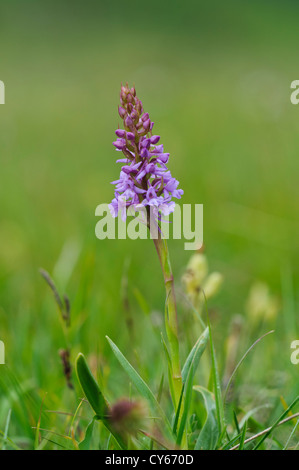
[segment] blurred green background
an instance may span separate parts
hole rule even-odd
[[[290,82],[298,78],[298,3],[294,1],[150,1],[21,1],[11,0],[0,5],[0,79],[6,84],[6,104],[0,107],[0,208],[0,338],[5,342],[7,367],[22,381],[30,380],[33,389],[46,390],[51,398],[64,387],[57,351],[64,341],[53,299],[38,271],[41,266],[50,272],[61,292],[67,292],[71,300],[73,321],[72,342],[75,351],[104,354],[108,351],[104,338],[106,334],[128,349],[128,334],[125,325],[122,295],[125,275],[132,314],[138,325],[140,310],[133,291],[141,292],[150,309],[163,312],[164,286],[152,241],[99,241],[94,237],[96,205],[112,200],[113,188],[109,182],[118,178],[119,168],[115,163],[117,155],[111,144],[119,119],[117,111],[120,82],[135,83],[138,95],[155,123],[155,129],[171,156],[169,166],[185,192],[182,203],[204,203],[204,242],[211,269],[219,271],[225,276],[222,292],[211,304],[217,312],[215,331],[220,355],[231,319],[237,313],[243,315],[250,286],[257,280],[267,283],[281,301],[275,339],[260,354],[269,356],[266,367],[288,372],[286,394],[294,395],[299,367],[290,365],[289,343],[296,338],[296,293],[299,277],[299,159],[299,108],[290,103]],[[168,242],[177,285],[190,256],[181,240]],[[253,375],[258,385],[263,383],[266,370],[262,369]],[[146,344],[148,332],[143,330],[135,346]],[[143,349],[143,359],[149,362],[148,353]]]

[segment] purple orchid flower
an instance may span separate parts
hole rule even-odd
[[[183,189],[178,189],[179,182],[172,176],[166,165],[169,158],[169,153],[165,153],[163,144],[157,145],[160,140],[160,136],[151,134],[154,124],[150,119],[149,114],[144,112],[142,102],[137,98],[135,88],[129,88],[127,84],[121,87],[119,113],[124,125],[124,129],[118,129],[114,132],[118,138],[113,143],[117,150],[123,153],[125,158],[116,160],[123,164],[119,179],[111,183],[115,185],[115,196],[109,207],[113,217],[117,217],[120,211],[122,220],[126,220],[126,211],[130,206],[141,207],[153,206],[158,219],[161,220],[161,214],[166,216],[175,210],[175,203],[172,198],[180,199],[183,193]]]

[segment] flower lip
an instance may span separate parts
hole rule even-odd
[[[120,138],[121,139],[117,139],[114,143],[113,141],[113,144],[117,149],[121,150],[125,149],[126,145],[126,143],[124,139]]]
[[[135,140],[135,134],[131,132],[127,132],[127,139],[132,141]]]

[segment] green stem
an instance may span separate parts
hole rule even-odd
[[[166,331],[169,343],[170,355],[172,366],[172,375],[174,394],[173,398],[175,402],[174,405],[176,410],[180,399],[182,387],[182,380],[180,362],[179,351],[178,328],[177,311],[173,277],[167,244],[165,239],[162,239],[160,232],[157,238],[153,238],[154,242],[160,262],[163,274],[166,292],[166,314],[165,321]]]

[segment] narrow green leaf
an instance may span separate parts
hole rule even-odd
[[[164,375],[163,373],[160,381],[159,390],[158,388],[157,402],[160,403],[163,391],[164,381]]]
[[[180,422],[179,428],[176,441],[177,445],[180,445],[183,438],[184,433],[190,407],[191,403],[192,392],[192,388],[195,370],[193,364],[191,364],[186,382],[184,385],[184,406],[182,416]]]
[[[85,358],[83,354],[79,353],[77,357],[76,364],[76,368],[77,374],[79,381],[88,401],[96,414],[96,419],[100,419],[113,436],[121,449],[126,449],[126,446],[121,436],[113,430],[107,417],[109,410],[109,404],[103,395],[99,387],[88,366]]]
[[[190,406],[191,405],[192,389],[194,377],[196,371],[201,357],[206,347],[209,336],[209,332],[207,328],[197,341],[189,354],[182,370],[182,377],[184,388],[184,403],[183,410],[181,418],[177,435],[177,444],[180,445],[184,433],[188,415]]]
[[[202,334],[196,342],[189,354],[186,360],[182,370],[182,377],[183,383],[185,383],[187,379],[187,377],[192,363],[194,366],[194,372],[195,372],[198,366],[199,361],[206,347],[209,336],[209,330],[207,327]]]
[[[267,404],[265,404],[254,408],[246,413],[242,419],[241,420],[239,424],[240,429],[242,429],[246,421],[249,422],[249,420],[253,421],[255,425],[262,426],[261,424],[257,422],[254,418],[252,418],[253,415],[262,409],[269,408],[271,408],[271,405]]]
[[[210,345],[212,364],[212,372],[214,388],[217,416],[219,431],[220,436],[225,427],[224,412],[221,390],[218,368],[215,352],[212,336],[211,327],[208,319],[208,324],[210,340]]]
[[[219,437],[219,429],[217,419],[217,414],[215,398],[213,394],[208,390],[200,386],[194,386],[193,389],[201,394],[204,400],[207,416],[204,424],[202,428],[194,448],[196,450],[215,450]]]
[[[13,410],[9,409],[6,421],[3,440],[2,450],[5,450],[6,448],[7,441],[8,437],[8,434],[9,426],[11,418],[11,413],[12,411]]]
[[[90,448],[92,437],[94,426],[95,421],[97,417],[94,417],[87,426],[84,439],[79,443],[79,449],[82,450],[89,450]]]
[[[222,448],[221,446],[221,450],[231,450],[234,444],[240,440],[242,435],[241,431],[240,433],[235,436],[231,439],[230,438]],[[223,436],[220,436],[219,441],[222,442],[222,440]],[[235,447],[237,448],[239,445],[239,444]]]
[[[107,336],[106,337],[111,347],[111,348],[119,362],[129,376],[132,381],[139,392],[144,398],[148,400],[151,405],[155,408],[157,406],[157,402],[155,397],[153,393],[144,381],[133,367],[127,360],[112,340]]]
[[[153,393],[148,386],[134,368],[128,361],[115,344],[107,335],[106,337],[112,350],[120,364],[131,380],[142,397],[146,399],[149,403],[152,409],[158,412],[163,419],[168,429],[172,435],[172,430],[169,422],[164,412],[155,397]]]
[[[227,395],[233,380],[239,368],[248,355],[261,340],[270,334],[274,333],[274,330],[271,330],[262,336],[252,344],[250,348],[248,349],[239,362],[235,368],[227,384],[226,389],[224,393],[223,401],[225,404],[227,396]]]
[[[237,417],[236,412],[237,411],[233,410],[233,417],[237,433],[239,434],[241,433],[241,429],[240,429]]]
[[[184,393],[184,384],[183,384],[180,398],[176,413],[174,422],[173,427],[173,433],[176,434],[177,432],[177,428],[181,411],[182,404]]]
[[[284,450],[288,450],[288,447],[292,440],[293,436],[294,436],[297,429],[299,425],[299,419],[298,419],[288,439],[283,449]]]
[[[247,426],[247,421],[246,421],[243,427],[241,436],[240,441],[239,450],[243,450],[244,448],[244,444],[246,436]]]
[[[76,360],[76,369],[78,378],[82,388],[88,401],[98,417],[98,418],[103,419],[107,413],[108,406],[109,406],[102,393],[88,366],[85,358],[83,354],[79,353]]]
[[[261,445],[269,436],[273,431],[279,424],[288,414],[292,409],[299,401],[299,395],[292,403],[279,417],[272,426],[264,435],[261,439],[256,445],[253,450],[257,450]]]

